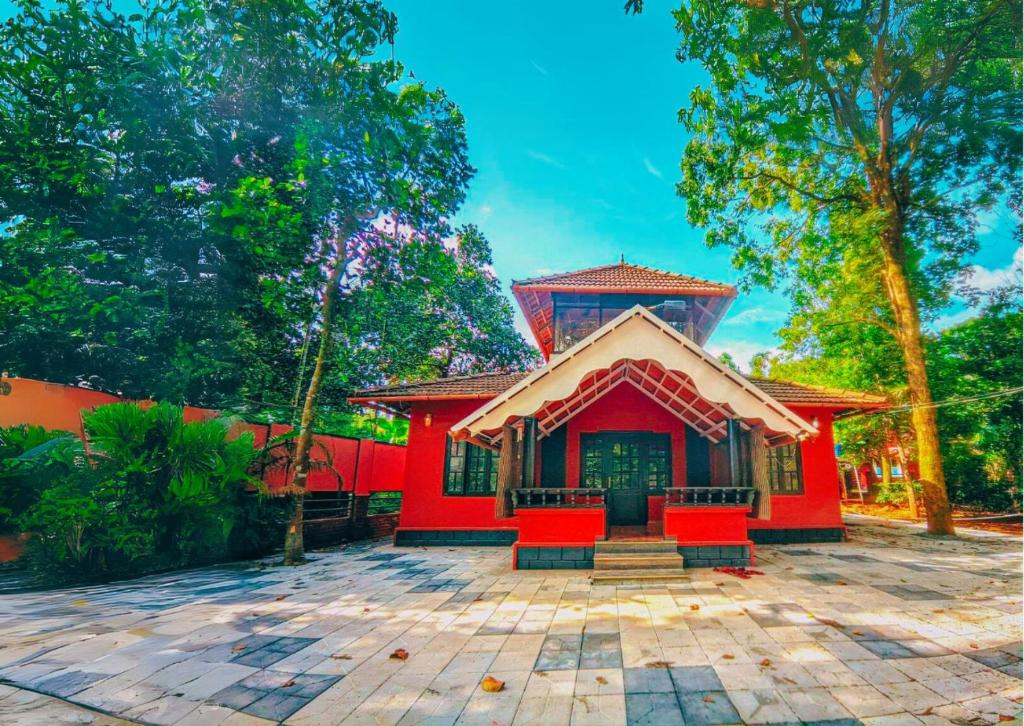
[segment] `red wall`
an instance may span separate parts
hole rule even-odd
[[[399,526],[403,528],[440,528],[449,529],[466,528],[495,529],[517,526],[517,519],[497,520],[494,515],[495,501],[494,496],[446,496],[442,495],[446,438],[450,427],[483,404],[480,400],[414,402],[412,410],[407,457],[410,465],[406,467],[402,506]],[[431,419],[430,425],[425,424],[428,413]]]
[[[566,456],[566,487],[578,487],[580,482],[580,434],[604,431],[646,431],[671,434],[672,470],[673,487],[685,486],[685,435],[683,422],[629,383],[624,383],[568,421]],[[660,508],[655,514],[660,517]]]
[[[843,526],[840,509],[840,492],[832,426],[832,411],[827,409],[798,407],[793,406],[791,410],[809,422],[816,417],[818,421],[819,435],[801,443],[801,450],[804,490],[803,494],[794,495],[773,494],[771,501],[771,519],[767,521],[749,519],[749,529],[812,527],[830,528]]]
[[[39,425],[51,430],[65,430],[83,436],[81,411],[126,400],[107,393],[28,379],[10,378],[5,380],[12,386],[10,396],[0,396],[0,426],[5,427],[23,424]],[[375,491],[400,491],[404,483],[406,447],[359,439],[316,434],[315,439],[330,451],[334,469],[342,478],[343,490],[365,495]],[[256,447],[263,447],[268,437],[287,433],[293,427],[282,424],[262,424],[239,422],[232,427],[232,433],[252,432]],[[314,470],[309,475],[308,486],[311,491],[330,491],[335,489],[337,479],[328,472]],[[185,405],[182,418],[188,422],[212,418],[219,414],[214,410]],[[282,487],[286,478],[283,472],[272,472],[264,478],[270,488]],[[315,446],[311,458],[322,459],[325,453]],[[153,402],[142,401],[143,406]]]
[[[483,404],[480,400],[414,402],[407,455],[411,465],[406,468],[400,527],[406,528],[469,528],[490,529],[519,526],[516,517],[505,520],[494,519],[494,497],[442,496],[442,485],[446,436],[450,427]],[[799,495],[773,495],[772,500],[772,520],[746,519],[750,528],[842,527],[839,504],[840,500],[832,430],[832,411],[793,406],[793,411],[807,420],[817,417],[821,434],[801,444],[804,493]],[[686,486],[684,423],[629,384],[623,384],[568,422],[566,454],[566,486],[579,486],[580,433],[605,430],[622,431],[651,431],[671,434],[673,450],[673,486]],[[662,517],[663,497],[650,497],[649,502],[649,522],[659,522]],[[431,413],[431,426],[425,426],[426,413]]]

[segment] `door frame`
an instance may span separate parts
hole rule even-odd
[[[590,442],[600,442],[601,447],[608,446],[615,440],[634,440],[643,444],[652,440],[662,440],[665,445],[665,479],[666,487],[672,487],[672,433],[646,430],[603,430],[594,432],[581,432],[579,444],[579,487],[585,487],[586,466],[585,461],[586,451]],[[641,480],[642,484],[638,489],[628,489],[612,490],[603,485],[607,480],[610,457],[603,457],[602,484],[600,488],[606,492],[606,507],[610,508],[610,498],[608,494],[613,491],[638,491],[644,502],[643,522],[649,521],[648,497],[663,494],[663,489],[652,489],[647,486],[648,464],[648,450],[646,446],[641,446],[640,455]],[[612,516],[610,511],[608,517]]]

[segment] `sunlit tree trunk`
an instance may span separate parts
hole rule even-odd
[[[925,356],[917,304],[912,294],[906,269],[902,240],[902,221],[892,216],[882,239],[883,262],[883,278],[896,323],[898,342],[902,351],[912,407],[911,418],[917,445],[920,479],[927,519],[927,532],[943,536],[955,534],[942,465],[937,422],[925,364]],[[896,214],[890,209],[890,215]]]
[[[891,461],[887,453],[882,453],[880,462],[882,473],[882,480],[881,482],[883,487],[890,487],[892,480],[892,472]]]
[[[337,253],[326,282],[322,297],[320,341],[317,355],[304,401],[300,422],[300,432],[296,442],[295,459],[295,473],[291,487],[295,502],[293,514],[286,531],[284,550],[284,562],[288,565],[301,564],[304,560],[303,523],[304,511],[304,500],[309,467],[309,454],[312,442],[312,425],[332,335],[333,309],[339,281],[346,265],[344,250],[345,241],[339,238]]]

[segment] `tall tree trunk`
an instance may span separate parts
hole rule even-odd
[[[895,440],[906,493],[912,518],[917,519],[921,518],[914,484],[909,472],[908,462],[902,442],[897,434]]]
[[[312,442],[312,425],[326,361],[329,353],[332,330],[333,308],[339,280],[346,265],[345,249],[346,239],[338,238],[336,257],[327,280],[322,298],[320,344],[304,402],[300,422],[300,429],[295,452],[295,473],[291,487],[295,501],[295,507],[286,531],[284,550],[284,564],[295,565],[304,562],[303,522],[304,510],[304,498],[309,467],[309,454]]]
[[[903,356],[912,406],[911,417],[916,439],[923,496],[927,519],[927,532],[943,536],[955,534],[942,466],[936,414],[934,408],[926,368],[920,320],[916,301],[912,295],[903,252],[903,231],[901,217],[894,207],[888,208],[889,222],[882,235],[883,278],[896,323],[898,340]]]
[[[888,488],[892,482],[892,470],[891,461],[887,453],[882,453],[880,462],[882,473],[882,480],[881,482],[882,486]]]

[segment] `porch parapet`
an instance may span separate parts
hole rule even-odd
[[[751,487],[686,487],[682,488],[665,488],[665,507],[693,506],[750,506],[753,502],[755,489]]]
[[[514,490],[516,509],[529,508],[602,508],[605,504],[605,493],[604,489],[588,488],[543,488],[533,487]]]

